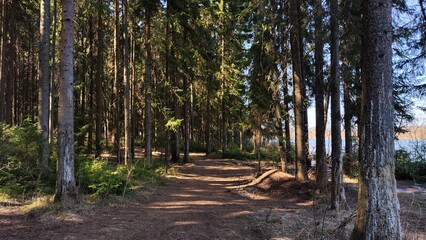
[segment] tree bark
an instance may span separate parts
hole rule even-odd
[[[119,65],[119,33],[120,29],[119,22],[119,0],[114,0],[114,72],[113,95],[113,108],[114,124],[113,122],[115,132],[114,133],[114,150],[117,156],[117,163],[121,163],[121,151],[120,140],[121,136],[120,117],[120,111],[119,82],[119,75],[118,71]]]
[[[358,207],[357,218],[351,239],[401,239],[400,210],[397,195],[396,182],[394,174],[395,166],[393,97],[392,74],[392,19],[391,15],[392,1],[388,0],[365,0],[363,7],[364,16],[363,20],[362,83],[362,96],[359,157],[361,166],[361,173],[359,181]]]
[[[342,185],[342,154],[341,123],[340,100],[340,85],[339,52],[339,25],[337,16],[338,16],[338,0],[331,0],[330,8],[331,18],[330,26],[331,28],[331,90],[331,118],[332,156],[332,172],[331,195],[331,208],[339,210],[341,194],[345,194],[341,191]]]
[[[46,172],[48,166],[49,150],[49,144],[48,140],[49,136],[49,75],[50,43],[50,0],[40,0],[40,31],[39,54],[39,108],[38,127],[41,131],[42,135],[41,160],[40,166],[41,168],[41,172]]]
[[[324,114],[324,82],[323,77],[324,75],[323,70],[324,64],[323,57],[323,49],[324,45],[322,37],[323,25],[322,21],[323,17],[323,9],[321,1],[315,0],[314,1],[315,34],[315,95],[316,123],[316,187],[322,190],[326,188],[327,182],[327,165],[325,157],[325,129]]]
[[[103,37],[102,30],[103,26],[102,15],[102,11],[98,8],[97,23],[97,34],[96,32],[97,38],[97,55],[96,84],[96,115],[95,126],[96,130],[95,135],[95,157],[99,158],[101,154],[102,150],[101,142],[102,136],[102,132],[103,106],[103,95],[102,91],[103,73],[103,55],[102,57],[103,49]],[[102,0],[98,0],[98,7],[101,7]]]
[[[61,57],[60,70],[61,76],[59,84],[58,134],[58,151],[57,174],[55,201],[65,202],[74,197],[77,192],[74,171],[74,121],[73,98],[73,73],[74,69],[73,64],[74,59],[73,55],[74,49],[74,0],[62,0],[62,25],[60,47],[61,45]]]
[[[291,30],[290,32],[291,44],[293,86],[294,109],[295,121],[295,132],[296,154],[296,168],[297,166],[296,178],[301,181],[305,181],[308,180],[306,164],[306,154],[304,142],[303,140],[304,136],[304,122],[303,89],[304,81],[302,78],[301,60],[300,49],[300,21],[299,17],[300,0],[290,0],[289,3],[290,18]]]
[[[221,0],[219,5],[221,16],[220,14],[221,34],[221,63],[220,67],[221,77],[221,113],[222,119],[221,117],[222,133],[222,154],[225,154],[227,151],[227,118],[226,99],[227,91],[225,71],[225,5],[224,0]]]
[[[49,104],[49,143],[52,144],[54,139],[54,129],[55,123],[54,125],[55,113],[55,98],[56,86],[55,82],[56,78],[56,46],[57,24],[57,0],[53,0],[53,14],[52,45],[52,54],[51,58],[52,60],[50,80]]]
[[[131,108],[130,95],[130,72],[129,63],[130,59],[129,54],[129,45],[128,16],[129,8],[127,0],[122,0],[123,10],[123,36],[124,52],[123,56],[124,64],[124,70],[123,74],[124,78],[124,133],[125,137],[124,156],[124,164],[127,166],[132,159],[131,148],[131,140],[132,136],[131,131],[131,111],[130,106]]]
[[[212,75],[208,78],[207,89],[207,100],[206,115],[207,113],[205,128],[205,133],[206,151],[206,155],[209,155],[211,152],[211,134],[210,130],[211,126],[211,84],[213,80],[213,75]]]
[[[145,46],[146,48],[146,65],[145,72],[146,70],[145,83],[145,157],[151,160],[152,156],[152,114],[151,109],[152,87],[152,78],[151,73],[152,63],[151,42],[150,44],[151,38],[151,18],[149,10],[147,8],[145,16],[146,24],[145,22],[146,40]]]
[[[189,88],[188,78],[185,75],[183,78],[183,91],[184,99],[183,97],[184,105],[184,124],[183,128],[184,132],[183,136],[184,138],[184,152],[183,163],[188,163],[189,161],[189,152],[190,128],[189,130],[190,124],[189,119],[190,109]],[[186,42],[188,40],[186,36],[187,34],[185,29],[184,32],[184,38]]]
[[[343,61],[342,72],[344,84],[344,119],[345,141],[345,158],[347,162],[353,160],[352,133],[352,118],[353,116],[351,108],[350,92],[351,76],[349,66],[349,61],[348,59],[344,57]]]
[[[3,0],[2,13],[3,16],[2,21],[2,25],[3,29],[2,34],[2,49],[1,68],[0,101],[0,121],[12,126],[13,120],[12,108],[13,106],[13,91],[15,67],[15,60],[16,54],[15,47],[16,41],[15,32],[16,28],[15,23],[16,23],[15,19],[16,1],[14,0]]]

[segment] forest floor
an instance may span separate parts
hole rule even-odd
[[[43,211],[30,211],[20,202],[0,202],[0,239],[154,239],[284,239],[347,239],[353,226],[356,204],[356,183],[347,180],[346,191],[346,198],[351,209],[336,211],[329,210],[328,203],[329,198],[327,193],[319,193],[314,190],[312,183],[299,184],[291,176],[280,172],[272,171],[255,180],[256,167],[253,163],[240,161],[210,158],[199,155],[192,155],[193,163],[177,166],[179,174],[169,177],[167,184],[160,186],[145,187],[136,191],[129,197],[115,199],[106,204],[79,203],[68,210],[59,210],[51,207]],[[398,194],[401,204],[401,217],[406,239],[426,239],[426,194],[411,189]],[[406,189],[411,187],[404,182]]]

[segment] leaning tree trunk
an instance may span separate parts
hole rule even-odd
[[[304,122],[303,89],[303,84],[301,64],[300,45],[300,21],[299,16],[300,0],[290,0],[289,3],[290,19],[290,23],[292,26],[290,33],[291,43],[291,49],[293,72],[293,90],[294,104],[295,126],[296,159],[296,165],[297,169],[296,176],[298,180],[304,181],[308,180],[306,164],[306,153],[303,139],[304,139]]]
[[[73,72],[74,68],[73,64],[74,40],[74,22],[73,18],[74,12],[74,0],[62,0],[62,25],[60,46],[61,48],[60,76],[59,88],[58,131],[58,150],[57,173],[56,191],[55,196],[55,201],[66,202],[77,193],[76,183],[74,173],[74,133],[73,86]]]
[[[323,69],[324,62],[323,61],[323,50],[324,44],[322,38],[322,24],[323,10],[321,1],[315,0],[314,3],[315,27],[315,96],[316,122],[316,187],[319,189],[325,189],[327,184],[327,165],[325,157],[325,129],[324,114],[324,92]]]
[[[350,239],[401,239],[400,210],[397,195],[396,182],[394,174],[395,167],[394,148],[394,129],[392,71],[392,20],[391,16],[392,0],[365,0],[364,5],[363,33],[362,78],[362,96],[359,157],[361,166],[361,173],[359,181],[358,207],[356,223]]]
[[[48,167],[49,149],[49,83],[49,75],[50,41],[49,37],[50,33],[50,0],[40,0],[40,31],[39,54],[39,110],[38,108],[39,115],[38,122],[38,126],[41,131],[42,135],[41,160],[40,161],[41,172],[46,172]]]

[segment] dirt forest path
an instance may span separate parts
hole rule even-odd
[[[259,212],[277,205],[290,210],[298,207],[289,200],[270,201],[271,199],[243,197],[234,187],[246,183],[251,180],[254,168],[237,162],[219,159],[212,159],[201,157],[195,157],[195,162],[179,167],[180,174],[165,185],[157,187],[150,193],[138,195],[133,198],[94,210],[60,214],[58,216],[40,217],[18,216],[12,212],[8,213],[0,213],[0,239],[107,239],[111,240],[120,239],[260,239],[268,239],[267,233],[256,227],[255,214]]]

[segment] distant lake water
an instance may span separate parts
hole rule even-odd
[[[395,150],[399,150],[404,149],[408,151],[412,151],[417,145],[426,144],[426,140],[407,140],[403,139],[405,140],[395,140]],[[310,153],[315,154],[316,148],[316,139],[309,139],[309,145]],[[327,155],[331,155],[331,139],[326,139],[325,143],[326,151]],[[345,142],[346,141],[342,140],[342,148],[344,151]]]

